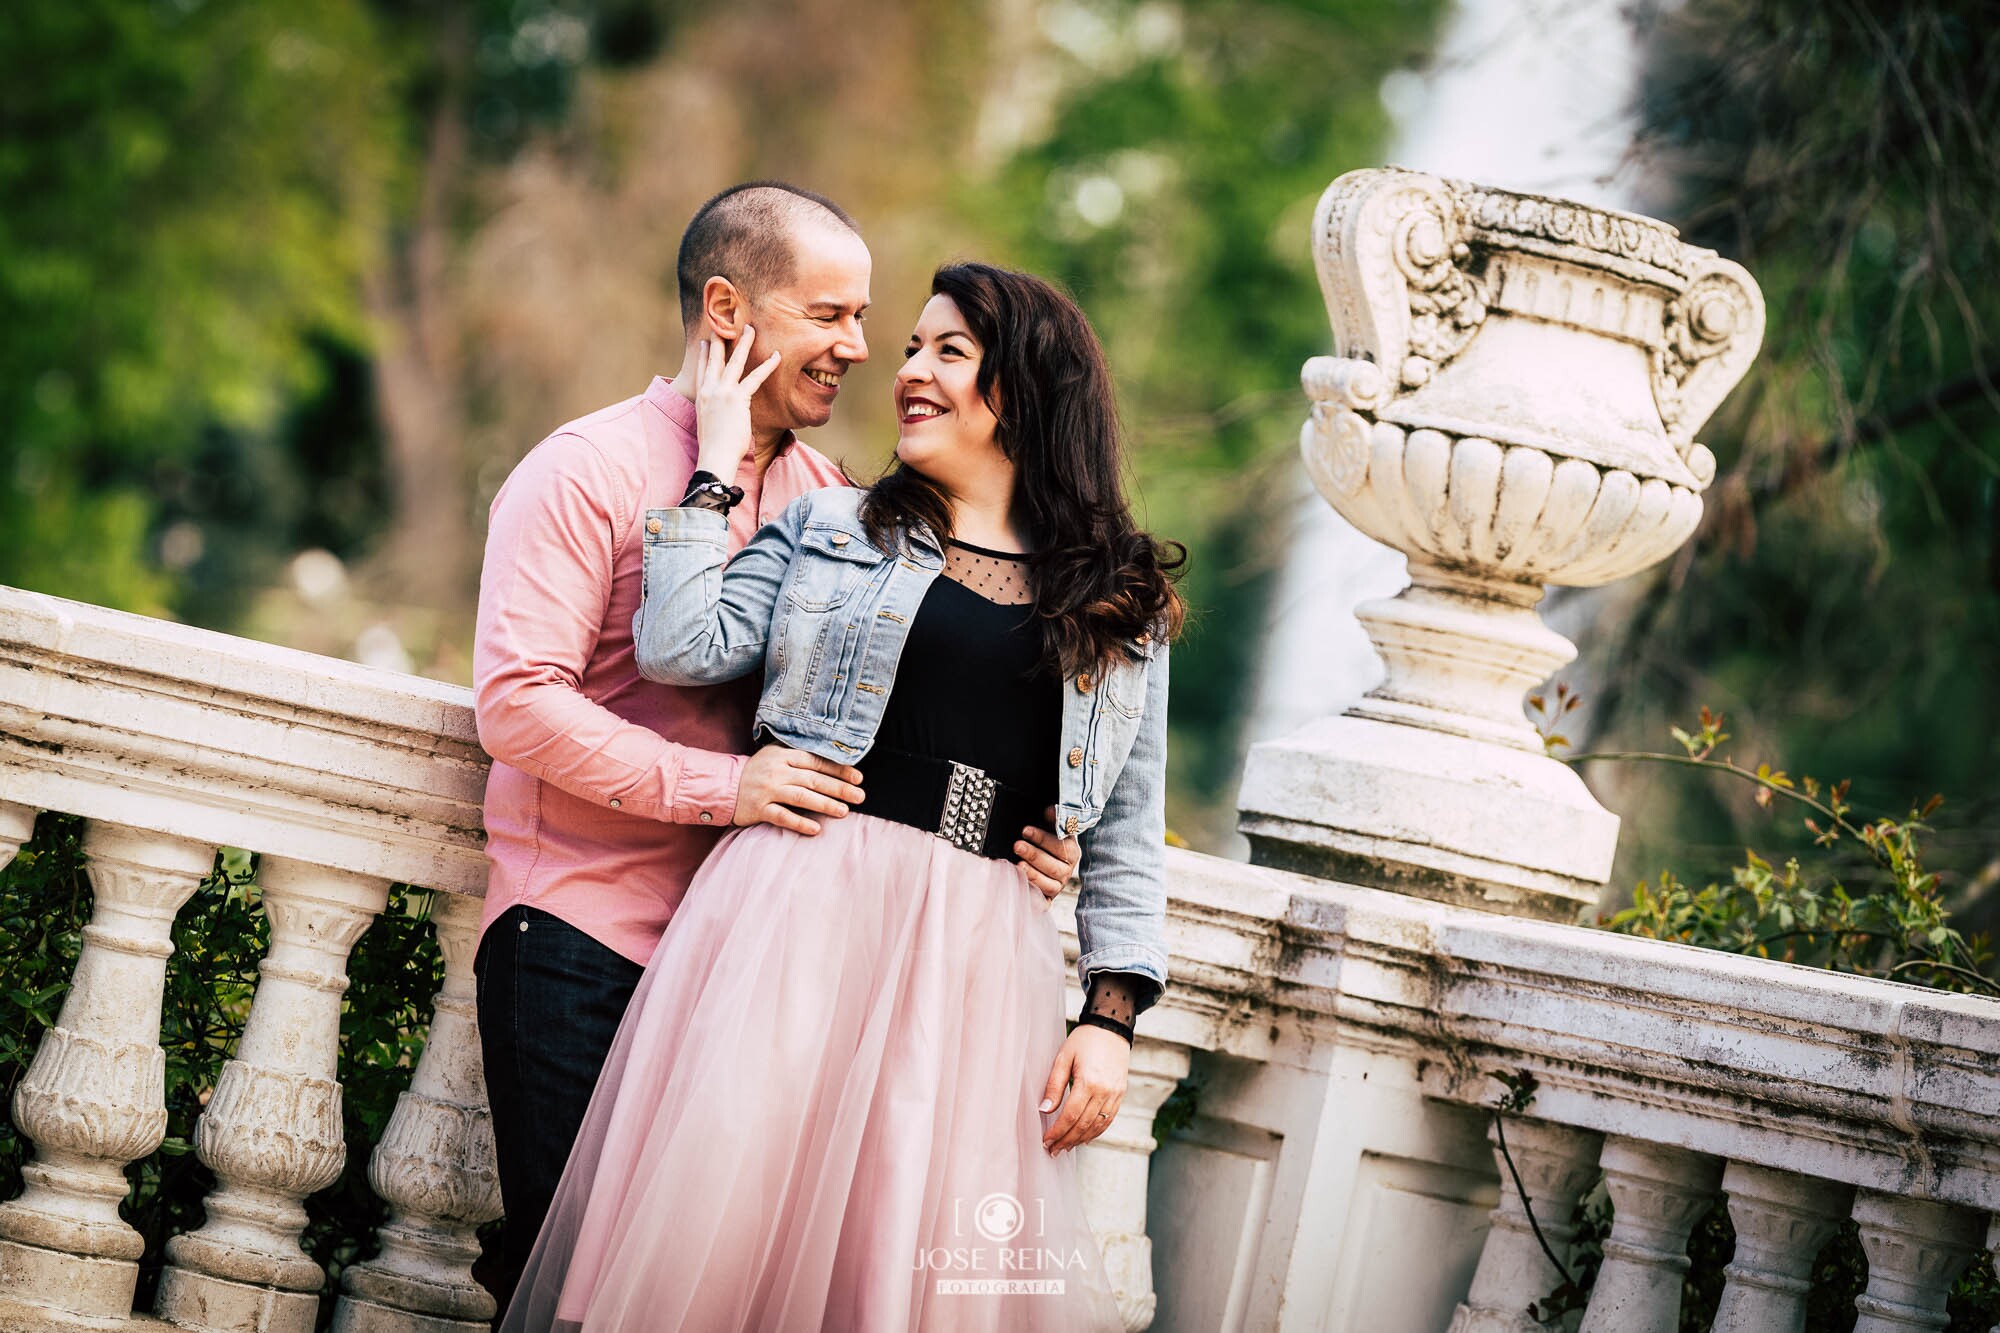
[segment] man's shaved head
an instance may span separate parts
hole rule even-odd
[[[822,224],[860,235],[854,220],[834,202],[816,193],[778,181],[755,181],[727,188],[704,203],[685,230],[678,253],[677,274],[679,298],[684,328],[694,325],[701,315],[703,290],[710,277],[723,276],[752,300],[792,278],[795,258],[794,237],[804,227]]]

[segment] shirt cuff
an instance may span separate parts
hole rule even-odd
[[[671,822],[726,828],[731,825],[736,807],[741,777],[748,756],[703,752],[697,757],[691,756],[682,763],[668,815]]]

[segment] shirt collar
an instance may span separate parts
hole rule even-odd
[[[698,459],[697,416],[693,402],[673,387],[673,379],[656,375],[645,393],[646,400],[661,412],[676,429],[676,433],[690,461]],[[773,464],[786,458],[796,438],[795,433],[788,431],[780,441],[773,459]]]

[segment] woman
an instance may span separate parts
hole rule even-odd
[[[1119,1326],[1066,1152],[1104,1131],[1123,1097],[1132,1023],[1165,985],[1162,783],[1168,640],[1182,619],[1171,579],[1183,557],[1135,529],[1120,490],[1116,411],[1101,350],[1080,310],[1041,280],[978,264],[941,268],[896,380],[899,465],[869,491],[834,489],[802,497],[723,568],[730,477],[750,441],[749,399],[778,358],[744,374],[754,333],[698,360],[700,464],[681,507],[648,513],[645,600],[635,628],[641,673],[662,682],[714,682],[765,669],[758,735],[863,768],[866,799],[811,839],[762,825],[726,837],[697,876],[633,998],[558,1194],[505,1323],[505,1329],[1093,1329]],[[1046,901],[1021,883],[1009,836],[1049,806],[1083,848],[1078,919],[1086,1010],[1064,1038],[1060,945]]]

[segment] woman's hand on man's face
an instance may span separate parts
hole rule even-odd
[[[750,403],[757,390],[781,362],[781,353],[774,352],[754,369],[744,373],[755,337],[755,329],[747,326],[732,351],[726,351],[720,343],[708,338],[700,342],[695,360],[695,401],[697,420],[698,468],[711,472],[726,484],[732,481],[752,442]]]

